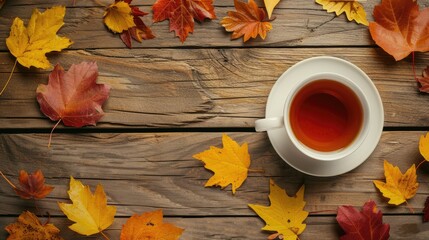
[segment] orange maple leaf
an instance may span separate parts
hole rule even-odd
[[[160,22],[168,19],[170,22],[170,31],[175,31],[176,36],[178,36],[182,43],[185,41],[189,33],[192,33],[194,29],[194,18],[200,22],[204,21],[204,19],[214,19],[216,18],[213,5],[213,0],[157,0],[153,6],[153,22]]]
[[[60,230],[52,224],[41,224],[37,216],[32,213],[28,211],[24,211],[18,218],[16,222],[8,225],[5,229],[10,235],[6,240],[64,240],[59,235]]]
[[[45,185],[45,179],[43,174],[41,170],[38,170],[31,174],[28,174],[25,170],[21,170],[19,174],[19,182],[20,186],[16,187],[0,170],[0,175],[4,178],[20,197],[24,199],[42,199],[46,197],[46,196],[55,188],[49,185]]]
[[[22,198],[27,199],[35,198],[33,199],[41,199],[46,197],[54,188],[54,187],[45,184],[45,179],[43,174],[41,170],[37,170],[32,174],[28,174],[25,170],[21,170],[19,174],[19,180],[20,186],[15,189],[16,193]]]
[[[415,196],[419,185],[417,181],[416,168],[414,164],[407,170],[405,174],[402,174],[399,168],[396,165],[395,167],[386,160],[384,162],[384,167],[386,182],[384,182],[377,180],[373,181],[376,187],[382,192],[383,196],[390,199],[388,203],[391,204],[398,205]]]
[[[251,38],[255,38],[259,35],[263,39],[265,39],[267,32],[272,29],[272,25],[266,18],[265,12],[263,8],[258,8],[257,4],[252,0],[247,3],[236,0],[234,0],[234,4],[236,11],[228,11],[227,14],[229,15],[223,18],[220,23],[228,32],[233,32],[231,38],[236,39],[244,36],[243,41],[246,42]]]
[[[205,186],[212,186],[217,185],[223,188],[231,184],[233,194],[235,194],[236,190],[240,187],[247,177],[248,169],[250,165],[250,156],[248,152],[248,146],[246,142],[241,146],[227,135],[223,133],[222,140],[224,149],[211,146],[209,150],[196,154],[193,157],[204,162],[206,166],[204,167],[216,173],[208,180]]]
[[[377,44],[398,61],[406,57],[411,53],[415,51],[425,52],[429,50],[429,7],[419,12],[419,7],[416,0],[382,0],[381,4],[374,7],[374,11],[373,13],[375,22],[370,22],[369,29],[372,37]]]
[[[162,210],[155,210],[157,211],[142,213],[144,214],[140,215],[135,214],[127,220],[126,224],[123,225],[120,237],[120,240],[139,240],[143,239],[152,240],[160,239],[167,240],[172,240],[179,239],[184,230],[184,229],[179,228],[172,224],[163,222],[163,215]]]
[[[417,77],[417,80],[420,84],[419,90],[422,92],[424,92],[429,93],[429,66],[428,66],[423,70],[422,75],[422,77]],[[429,155],[428,153],[428,158],[424,158],[428,160],[429,160]]]

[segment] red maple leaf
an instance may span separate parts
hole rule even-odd
[[[110,87],[104,84],[96,84],[96,80],[98,76],[98,68],[96,62],[83,62],[76,65],[73,64],[67,73],[60,65],[56,65],[54,69],[49,76],[49,80],[48,85],[40,84],[37,89],[37,100],[43,113],[53,121],[57,121],[61,120],[66,126],[81,127],[87,125],[95,125],[98,120],[104,115],[102,108],[102,104],[107,100],[109,93]]]
[[[136,26],[124,31],[119,35],[121,39],[128,48],[132,48],[132,44],[131,39],[134,39],[135,41],[142,42],[143,39],[146,40],[155,38],[150,28],[144,24],[143,20],[140,17],[144,16],[148,14],[140,10],[138,7],[130,5],[132,12],[134,22]],[[125,3],[131,4],[132,0],[124,0]],[[122,1],[120,0],[115,0],[115,2]]]
[[[429,220],[429,196],[428,196],[425,202],[423,212],[424,213],[423,218],[423,222],[428,222]]]
[[[429,7],[419,12],[419,6],[415,0],[382,0],[381,4],[374,7],[374,11],[373,13],[375,22],[370,22],[369,27],[371,35],[375,42],[398,61],[406,57],[412,52],[416,51],[425,52],[429,50]]]
[[[33,173],[28,174],[25,170],[21,170],[19,174],[19,187],[14,188],[15,192],[23,199],[30,199],[32,198],[37,199],[41,199],[46,197],[55,187],[49,185],[45,185],[45,179],[43,174],[41,170],[38,170]]]
[[[340,206],[336,218],[341,227],[341,228],[347,233],[340,238],[342,240],[385,240],[389,239],[389,235],[390,225],[382,222],[382,212],[378,210],[374,201],[370,200],[364,204],[362,211],[359,212],[358,210],[351,206]]]
[[[184,40],[185,41],[189,33],[192,33],[194,29],[194,18],[200,22],[204,21],[204,19],[214,19],[216,18],[213,5],[213,0],[157,0],[153,6],[153,22],[160,22],[168,19],[170,22],[170,31],[175,31],[176,36],[178,36],[183,44]]]
[[[423,70],[422,77],[415,78],[417,79],[417,80],[420,84],[421,85],[419,89],[422,93],[423,92],[429,93],[429,66],[427,66],[426,69]]]

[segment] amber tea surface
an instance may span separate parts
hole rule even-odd
[[[289,112],[289,117],[292,130],[298,140],[308,147],[318,151],[328,152],[332,151],[339,150],[351,144],[362,128],[363,116],[363,108],[357,95],[347,86],[335,81],[327,79],[320,79],[312,82],[301,88],[293,98]]]

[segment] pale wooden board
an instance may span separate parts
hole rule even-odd
[[[224,240],[243,239],[258,240],[265,239],[273,232],[267,232],[259,230],[265,225],[263,221],[256,217],[203,217],[187,218],[165,217],[164,221],[185,229],[180,239],[220,239]],[[409,239],[420,240],[426,240],[429,236],[429,223],[422,223],[421,216],[383,216],[383,223],[388,223],[390,226],[390,239],[395,240]],[[307,226],[304,232],[299,236],[301,240],[320,239],[337,239],[344,233],[341,229],[333,216],[319,217],[310,216],[305,222]],[[61,236],[66,239],[80,240],[81,239],[92,239],[105,240],[99,234],[89,237],[84,237],[71,231],[68,227],[72,222],[64,218],[53,218],[49,220],[61,230]],[[116,218],[114,223],[108,229],[103,232],[112,239],[119,239],[121,228],[128,218]],[[0,229],[5,229],[3,228],[17,219],[10,217],[0,217]],[[8,235],[5,230],[0,230],[0,237],[5,239]],[[45,217],[40,219],[44,221]]]
[[[380,93],[384,105],[385,115],[385,126],[428,126],[429,96],[419,92],[413,74],[410,59],[397,62],[380,50],[371,48],[334,48],[268,49],[254,48],[248,49],[138,49],[131,50],[117,49],[67,51],[50,57],[52,64],[61,63],[67,70],[72,64],[84,61],[97,61],[100,71],[99,82],[108,83],[112,88],[109,99],[104,107],[106,113],[97,126],[101,128],[143,127],[163,127],[167,128],[178,127],[253,127],[255,120],[264,117],[267,98],[273,85],[280,75],[294,64],[304,59],[315,56],[328,55],[339,57],[350,61],[362,69],[372,79]],[[55,124],[41,114],[35,96],[38,83],[47,83],[49,71],[36,70],[19,67],[4,95],[0,97],[0,128],[40,128],[49,129]],[[8,53],[0,54],[3,60],[0,64],[0,79],[6,79],[13,66],[13,60]],[[429,60],[429,54],[417,54],[416,68],[419,75]]]
[[[286,47],[295,46],[353,46],[374,45],[367,27],[353,22],[348,22],[344,14],[338,17],[333,13],[328,13],[322,9],[322,6],[317,4],[313,1],[282,1],[273,13],[276,19],[272,22],[273,28],[264,41],[260,38],[244,43],[242,39],[230,40],[231,34],[225,31],[220,24],[221,19],[226,16],[228,11],[233,11],[233,1],[227,0],[215,1],[215,11],[217,18],[211,21],[207,20],[201,23],[196,22],[193,32],[183,44],[169,29],[169,21],[153,23],[151,6],[155,1],[132,1],[136,5],[146,4],[139,9],[150,14],[143,18],[145,23],[151,27],[156,38],[151,40],[143,41],[143,43],[133,42],[134,48],[163,47],[218,47],[265,46],[269,47],[278,46]],[[105,6],[113,2],[102,0],[100,5],[95,1],[76,1],[76,6],[72,5],[72,0],[63,0],[61,1],[38,1],[30,4],[26,1],[8,1],[0,12],[0,39],[4,39],[9,36],[10,26],[15,17],[19,17],[28,22],[34,7],[47,8],[56,5],[63,5],[68,7],[65,19],[65,24],[59,33],[72,39],[74,43],[71,48],[76,49],[125,47],[118,35],[111,33],[104,25],[102,20]],[[368,1],[364,3],[367,10],[368,20],[372,19],[371,13],[374,5],[374,1]],[[6,50],[5,41],[0,41],[0,50]],[[259,1],[259,6],[263,6],[262,1]]]
[[[39,168],[45,173],[48,183],[54,185],[55,189],[48,198],[38,203],[40,211],[48,211],[53,215],[61,214],[57,205],[57,201],[66,202],[69,177],[73,176],[94,188],[99,183],[105,187],[109,203],[118,206],[118,216],[124,216],[156,208],[163,208],[167,215],[184,216],[203,216],[210,215],[233,216],[238,215],[253,216],[254,212],[246,206],[250,203],[268,205],[269,179],[271,178],[289,193],[294,194],[302,184],[306,184],[306,210],[320,213],[335,211],[339,205],[361,206],[370,199],[374,200],[385,213],[411,213],[406,204],[391,208],[371,182],[376,179],[383,180],[383,159],[388,159],[393,165],[398,165],[403,172],[413,164],[419,163],[422,159],[418,151],[418,140],[422,132],[385,132],[376,150],[366,162],[356,169],[341,176],[325,178],[307,176],[293,169],[280,159],[271,146],[265,133],[230,133],[239,143],[248,142],[252,161],[250,168],[256,170],[263,170],[263,172],[250,172],[247,180],[234,196],[228,187],[223,191],[218,188],[204,188],[205,182],[212,176],[211,172],[203,168],[203,163],[191,158],[194,154],[207,149],[212,145],[221,147],[221,133],[197,133],[89,134],[54,134],[52,149],[46,147],[48,134],[9,134],[0,135],[0,148],[1,170],[15,182],[20,169],[31,171]],[[19,199],[5,181],[0,181],[0,214],[15,214],[25,209],[34,209],[33,202]],[[418,170],[419,189],[416,196],[408,201],[409,205],[417,213],[421,212],[426,198],[429,194],[428,170],[429,162]]]

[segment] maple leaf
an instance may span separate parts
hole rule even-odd
[[[406,202],[407,199],[411,199],[416,194],[419,183],[417,181],[416,168],[414,164],[407,170],[405,174],[402,174],[398,167],[396,165],[395,167],[386,160],[384,160],[384,169],[385,173],[386,181],[385,183],[377,180],[373,181],[376,187],[382,192],[383,196],[390,199],[388,203],[396,205]]]
[[[343,0],[345,1],[337,0],[316,0],[317,3],[323,6],[323,9],[330,13],[335,12],[337,16],[342,15],[340,14],[345,13],[349,21],[353,21],[353,20],[360,24],[362,24],[368,26],[368,21],[366,17],[366,13],[362,4],[357,1],[353,0]]]
[[[135,214],[130,218],[127,221],[123,226],[121,231],[120,240],[129,240],[154,239],[174,240],[179,238],[184,230],[179,228],[172,224],[163,222],[163,215],[162,210],[155,210],[157,211],[142,213],[144,214],[140,215]]]
[[[428,66],[423,70],[422,75],[422,77],[418,77],[417,80],[420,84],[420,86],[419,90],[422,92],[424,92],[429,93],[429,66]],[[429,158],[427,158],[425,157],[426,160],[429,160]],[[428,155],[426,156],[429,156],[429,152]]]
[[[429,162],[429,132],[425,135],[427,136],[422,135],[420,136],[419,145],[419,150],[421,154],[427,162],[428,160]]]
[[[264,10],[262,8],[258,8],[257,4],[252,0],[247,3],[236,0],[234,0],[234,4],[236,11],[228,11],[227,14],[229,15],[223,18],[220,23],[228,32],[233,32],[231,38],[232,39],[236,39],[244,36],[243,39],[244,42],[248,41],[251,38],[255,38],[259,35],[263,39],[265,39],[267,32],[271,30],[272,26],[270,22],[266,19]]]
[[[30,199],[32,198],[37,199],[41,199],[46,197],[54,188],[54,187],[45,184],[45,179],[43,174],[41,170],[37,170],[32,174],[28,174],[25,170],[21,170],[19,174],[19,179],[20,187],[15,188],[16,193],[23,199]]]
[[[104,16],[104,22],[107,27],[112,31],[118,33],[124,32],[123,31],[136,26],[134,22],[134,18],[132,12],[132,10],[128,3],[123,1],[116,1],[108,7],[105,11]]]
[[[28,211],[24,211],[18,218],[16,222],[8,225],[5,229],[10,235],[6,240],[64,240],[59,235],[60,230],[52,224],[41,224],[39,220],[36,215]]]
[[[140,17],[147,15],[147,13],[140,11],[138,7],[130,5],[132,16],[133,14],[133,19],[135,26],[123,31],[120,35],[121,39],[128,48],[132,47],[131,39],[134,39],[135,41],[142,42],[143,39],[146,40],[155,38],[150,28],[144,24],[143,20]],[[125,0],[126,3],[129,4],[133,1],[131,0]],[[117,3],[120,0],[116,0]]]
[[[98,76],[98,68],[96,62],[83,62],[76,65],[73,64],[67,73],[60,65],[56,65],[54,69],[49,76],[49,81],[47,85],[39,84],[37,91],[37,101],[39,102],[41,111],[49,118],[54,121],[62,120],[66,126],[81,127],[87,125],[95,125],[98,120],[102,117],[104,113],[101,106],[108,98],[110,87],[104,84],[96,84],[96,80]]]
[[[371,201],[366,202],[360,212],[351,206],[339,206],[337,216],[336,218],[341,227],[346,233],[346,234],[341,237],[340,240],[388,240],[389,238],[390,225],[382,222],[382,212],[378,210],[376,205],[374,201],[370,200]]]
[[[107,206],[107,199],[103,187],[98,184],[93,195],[91,192],[89,186],[85,186],[79,181],[71,177],[70,184],[70,188],[68,192],[69,197],[73,204],[58,203],[60,208],[68,218],[75,223],[68,228],[80,234],[89,236],[101,232],[110,226],[113,222],[116,211],[116,206]]]
[[[274,235],[282,235],[287,240],[296,240],[301,233],[305,230],[306,224],[303,223],[307,217],[309,213],[303,210],[306,203],[304,200],[304,185],[300,188],[294,197],[289,197],[284,190],[279,187],[270,178],[270,192],[269,197],[271,205],[269,206],[263,206],[251,204],[247,205],[251,208],[265,221],[266,225],[262,230],[278,232]]]
[[[427,197],[424,205],[423,214],[424,212],[423,218],[423,222],[428,222],[429,220],[429,197]]]
[[[381,4],[374,7],[374,11],[373,13],[375,22],[370,22],[369,29],[372,37],[375,42],[389,54],[391,55],[398,61],[406,57],[412,52],[416,51],[425,52],[429,50],[429,8],[425,8],[423,11],[419,11],[419,7],[416,0],[382,0]]]
[[[241,146],[227,135],[223,133],[222,137],[223,149],[211,146],[209,150],[196,154],[193,157],[205,163],[205,168],[210,170],[215,173],[207,182],[204,186],[212,186],[216,185],[224,188],[230,184],[232,185],[232,191],[234,195],[237,189],[240,187],[247,177],[248,169],[250,165],[250,156],[248,152],[248,146],[246,142]]]
[[[15,18],[11,27],[10,35],[6,40],[6,44],[12,55],[16,57],[17,61],[23,66],[28,68],[32,66],[39,68],[46,69],[51,66],[45,54],[54,51],[59,51],[71,45],[72,41],[65,37],[61,37],[57,35],[57,31],[62,27],[66,8],[62,6],[57,6],[49,9],[42,13],[37,9],[34,10],[28,24],[27,29],[24,25],[24,22],[19,18]]]
[[[194,28],[194,18],[200,22],[204,21],[204,19],[214,19],[216,18],[213,5],[213,0],[157,0],[152,8],[153,12],[153,22],[159,22],[169,19],[170,31],[175,31],[175,35],[179,37],[180,41],[183,43],[186,39],[189,34],[193,32]]]
[[[275,7],[280,1],[281,0],[264,0],[265,7],[268,14],[268,18],[271,19],[272,13]]]

